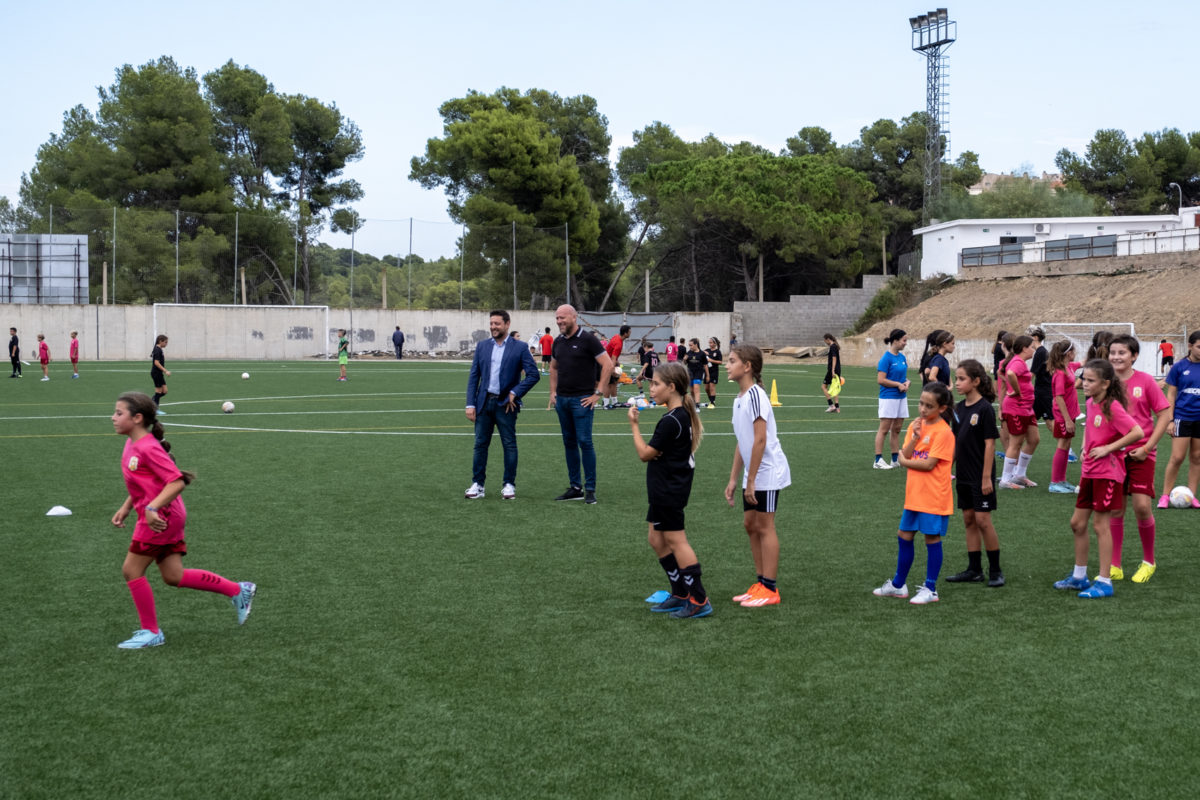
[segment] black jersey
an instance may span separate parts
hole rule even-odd
[[[158,365],[165,367],[165,356],[161,347],[156,344],[152,349],[151,358],[151,368],[152,372],[157,372],[159,369]]]
[[[703,351],[693,351],[689,349],[684,355],[683,359],[687,366],[692,379],[703,379],[706,370],[707,356]]]
[[[657,424],[648,446],[660,452],[659,457],[647,463],[646,480],[649,504],[679,508],[685,507],[690,495],[694,471],[694,461],[692,453],[692,429],[689,414],[680,406],[664,414]]]
[[[969,406],[965,400],[955,406],[955,422],[954,427],[956,439],[955,455],[956,461],[956,480],[960,486],[970,484],[978,486],[982,480],[986,440],[999,438],[994,407],[991,403],[982,397],[978,402]]]
[[[827,373],[831,375],[835,374],[840,376],[842,373],[842,366],[840,356],[840,347],[837,343],[829,344],[827,359]]]
[[[659,357],[657,352],[652,349],[649,349],[642,352],[640,359],[641,364],[643,368],[643,374],[644,378],[649,379],[653,377],[654,371],[659,363]]]
[[[711,348],[703,351],[707,359],[709,360],[706,367],[707,369],[708,382],[713,383],[718,382],[720,366],[723,360],[722,351],[718,348]]]

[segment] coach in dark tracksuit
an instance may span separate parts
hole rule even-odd
[[[392,340],[396,351],[396,359],[403,359],[402,351],[405,340],[405,337],[399,326],[397,326],[392,336]]]
[[[19,342],[16,327],[10,327],[10,340],[9,347],[12,370],[11,378],[17,378],[22,377]]]
[[[504,467],[501,499],[514,499],[518,457],[515,433],[515,423],[521,407],[521,399],[540,379],[540,372],[529,350],[524,343],[509,336],[510,314],[503,310],[493,310],[489,316],[490,339],[477,343],[468,379],[466,398],[466,417],[475,424],[475,438],[473,468],[473,482],[464,495],[470,500],[484,497],[487,457],[493,430],[499,430],[504,453]]]

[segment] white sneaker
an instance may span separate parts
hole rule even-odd
[[[873,469],[889,470],[893,468],[891,464],[887,461],[883,459],[876,459],[873,463]]]
[[[874,595],[880,597],[886,597],[907,598],[909,594],[906,584],[898,588],[893,585],[892,581],[889,578],[882,586],[873,590]]]
[[[502,486],[501,497],[504,500],[508,500],[515,499],[515,487],[510,483],[506,483]]]
[[[940,599],[936,591],[931,590],[923,584],[919,588],[915,596],[910,600],[910,604],[927,604],[939,602]]]
[[[466,491],[464,496],[468,499],[481,499],[485,497],[485,491],[482,485],[473,482],[471,486]]]
[[[39,380],[43,381],[48,381],[50,380],[48,376],[47,377],[43,377],[43,378]]]

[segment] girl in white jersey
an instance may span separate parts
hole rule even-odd
[[[775,523],[779,491],[790,485],[790,470],[777,436],[776,426],[769,397],[762,387],[761,377],[763,357],[759,347],[741,343],[732,348],[725,362],[729,379],[738,384],[739,392],[733,404],[733,425],[736,443],[730,477],[724,496],[730,505],[734,506],[738,476],[742,481],[743,523],[748,536],[758,579],[747,591],[732,598],[744,607],[753,608],[778,604],[780,600],[777,585],[779,546]]]

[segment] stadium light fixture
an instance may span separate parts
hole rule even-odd
[[[1179,202],[1177,210],[1177,213],[1182,214],[1183,202],[1182,188],[1179,184],[1175,182],[1168,183],[1168,196],[1169,194],[1169,190],[1173,188],[1179,192]]]

